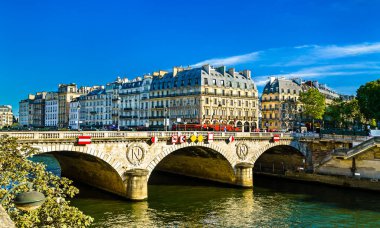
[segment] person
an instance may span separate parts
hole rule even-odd
[[[224,132],[228,131],[227,130],[226,126],[224,126]]]

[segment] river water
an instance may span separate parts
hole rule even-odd
[[[93,227],[243,227],[380,227],[380,194],[373,192],[362,191],[305,183],[293,182],[261,176],[255,176],[254,189],[239,189],[166,174],[159,173],[152,176],[148,189],[149,200],[142,202],[130,202],[91,187],[79,185],[81,192],[78,197],[72,200],[73,205],[95,218]]]

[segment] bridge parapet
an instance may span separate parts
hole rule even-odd
[[[192,135],[202,135],[207,137],[208,132],[204,131],[145,131],[137,132],[115,131],[85,131],[81,132],[67,131],[51,131],[47,132],[4,132],[0,133],[0,135],[8,135],[16,138],[20,140],[38,140],[61,139],[63,140],[68,139],[75,139],[82,135],[90,136],[94,139],[105,139],[112,138],[116,139],[121,138],[149,138],[155,136],[163,138],[169,138],[173,136],[178,134],[185,135],[189,137]],[[218,140],[222,140],[233,136],[238,139],[239,138],[271,138],[275,135],[280,135],[280,138],[286,138],[288,139],[293,137],[293,135],[289,133],[260,132],[259,132],[214,132],[214,139]]]

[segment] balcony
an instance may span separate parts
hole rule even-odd
[[[131,108],[125,108],[122,110],[127,111],[131,111],[133,109]]]
[[[93,114],[97,114],[97,112],[95,111],[90,111],[90,114],[95,115]]]
[[[118,94],[122,96],[131,95],[139,94],[142,92],[138,91],[133,91],[135,92],[126,92],[120,93]]]
[[[115,113],[114,114],[113,112],[112,117],[117,117],[119,115]]]
[[[155,108],[164,108],[164,105],[156,105]]]

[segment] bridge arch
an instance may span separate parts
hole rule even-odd
[[[126,197],[127,190],[125,184],[126,178],[124,174],[124,169],[121,163],[116,158],[109,154],[87,147],[60,144],[55,145],[34,146],[40,150],[35,156],[50,154],[54,156],[58,161],[61,167],[62,175],[69,178],[92,186],[124,197]]]
[[[176,173],[177,174],[199,178],[219,182],[231,184],[235,184],[236,176],[235,178],[236,170],[235,166],[237,162],[233,154],[226,152],[228,151],[214,143],[190,143],[186,144],[179,144],[168,147],[155,156],[156,157],[147,164],[148,176],[148,180],[154,170],[158,170]]]
[[[273,164],[273,171],[275,166],[280,167],[283,171],[289,169],[290,167],[293,169],[297,167],[305,166],[305,164],[307,157],[307,149],[297,142],[290,140],[281,140],[278,142],[272,142],[265,145],[258,149],[256,152],[249,160],[254,166],[256,171],[259,165],[261,170],[262,163],[266,163],[265,165],[270,164],[271,168]]]

